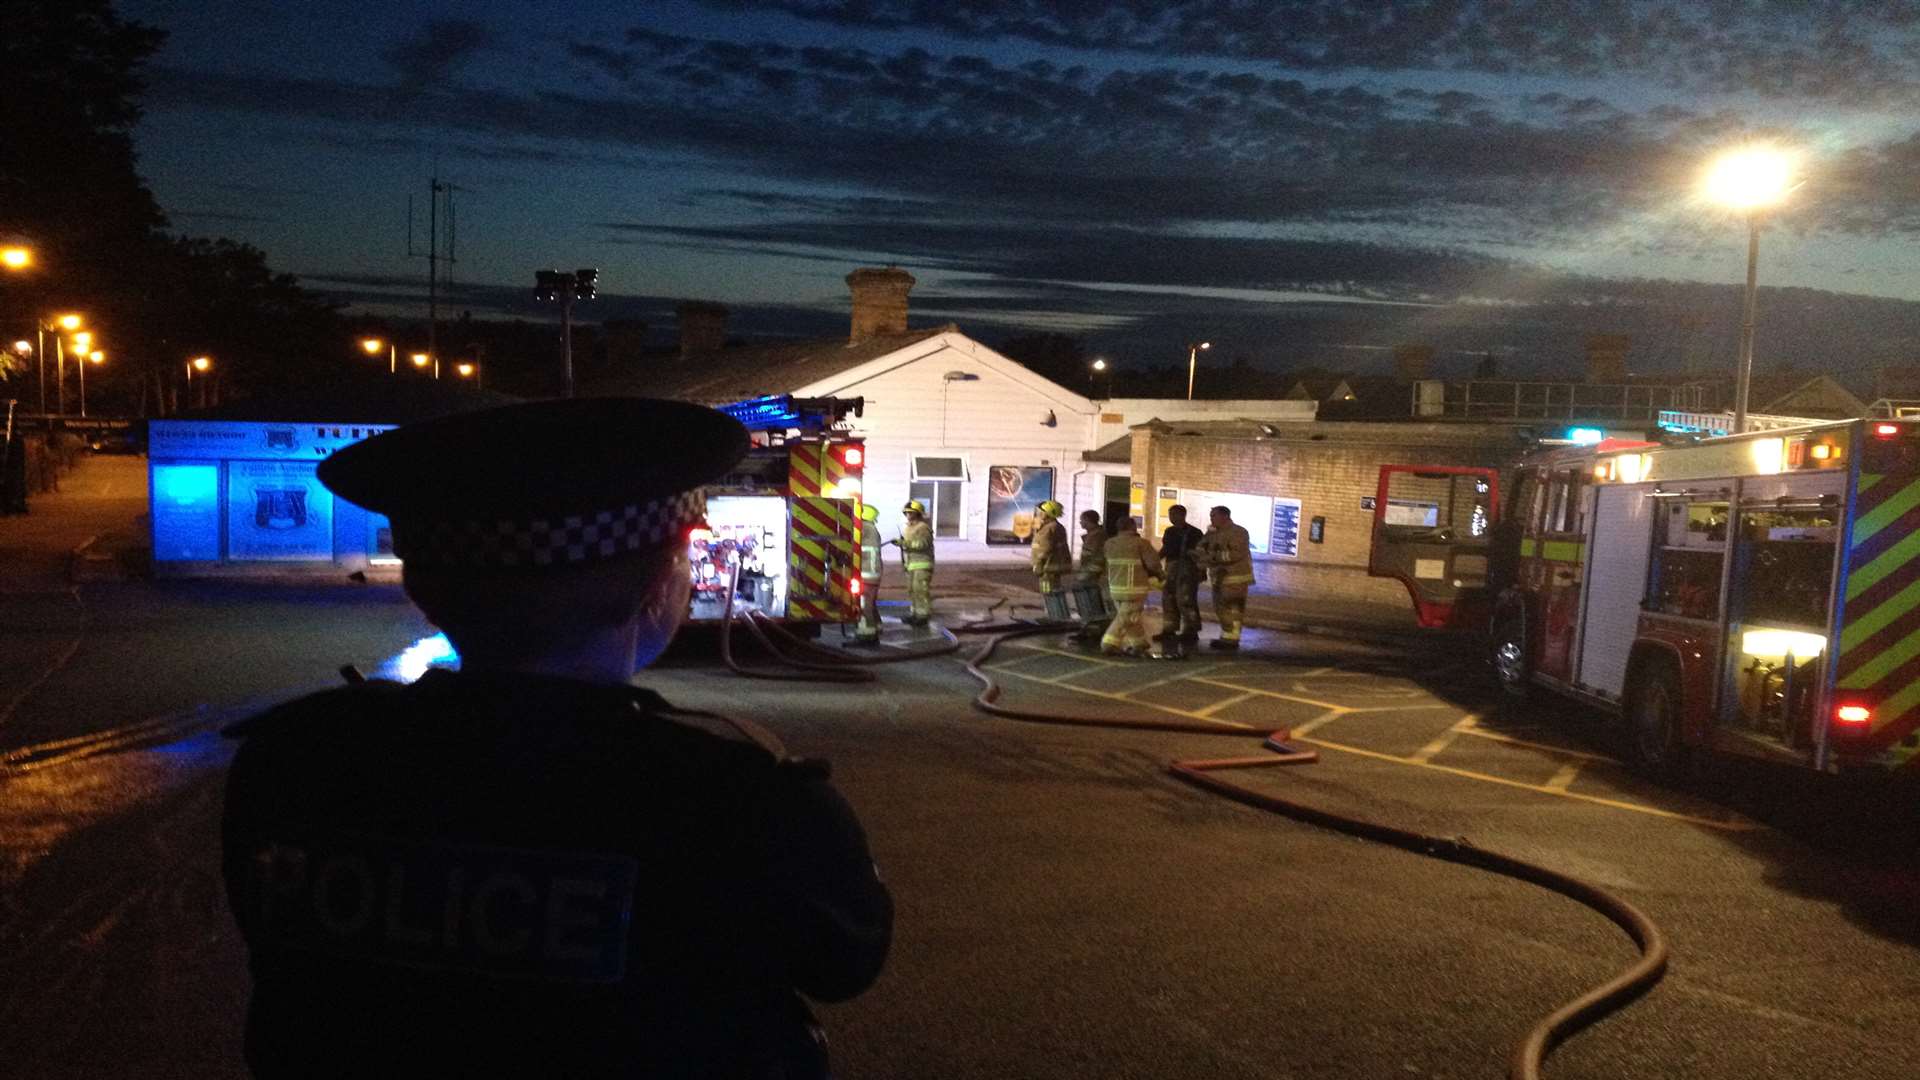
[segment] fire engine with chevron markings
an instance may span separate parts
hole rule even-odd
[[[860,415],[863,399],[799,399],[784,395],[744,400],[719,408],[747,426],[754,445],[733,472],[707,488],[707,520],[688,539],[693,588],[690,618],[696,621],[719,621],[728,609],[728,589],[734,590],[731,608],[736,612],[758,612],[804,630],[830,623],[854,623],[859,615],[859,534],[865,454],[863,440],[845,431],[847,417]]]
[[[1651,772],[1672,773],[1697,751],[1742,755],[1829,772],[1864,770],[1920,774],[1920,421],[1870,419],[1777,427],[1677,444],[1614,441],[1541,450],[1506,471],[1477,470],[1476,484],[1509,489],[1495,527],[1479,538],[1376,518],[1371,570],[1406,582],[1426,624],[1486,625],[1493,671],[1505,692],[1517,698],[1542,687],[1601,706],[1620,718],[1630,753]],[[1459,566],[1485,567],[1483,579],[1464,580]],[[1420,465],[1383,468],[1383,490],[1393,471],[1419,471]]]

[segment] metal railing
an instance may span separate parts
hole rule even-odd
[[[1714,387],[1696,384],[1593,384],[1581,382],[1539,382],[1499,380],[1472,380],[1461,382],[1416,382],[1413,393],[1414,415],[1471,419],[1655,421],[1663,410],[1701,411],[1717,404]]]

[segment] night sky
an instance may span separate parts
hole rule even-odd
[[[848,269],[895,262],[915,272],[914,322],[953,320],[987,341],[1022,328],[1071,332],[1131,363],[1182,361],[1189,337],[1276,367],[1323,361],[1380,369],[1383,346],[1418,339],[1459,354],[1492,348],[1520,369],[1576,362],[1579,334],[1613,329],[1635,335],[1636,367],[1730,364],[1745,254],[1742,223],[1696,196],[1698,174],[1715,149],[1760,136],[1802,151],[1805,182],[1763,236],[1761,361],[1856,372],[1869,362],[1920,358],[1920,99],[1920,5],[1901,3],[1581,3],[908,0],[559,4],[474,0],[457,5],[139,0],[121,10],[172,35],[149,69],[140,166],[179,231],[248,240],[311,286],[371,311],[417,312],[425,264],[406,258],[406,203],[435,173],[460,185],[457,310],[537,316],[524,288],[536,266],[599,266],[605,295],[595,312],[646,318],[666,340],[676,298],[733,304],[742,331],[812,333],[844,328]]]

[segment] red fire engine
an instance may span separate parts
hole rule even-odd
[[[1605,707],[1624,720],[1633,756],[1652,771],[1672,771],[1694,747],[1834,772],[1850,769],[1903,770],[1920,761],[1920,422],[1858,420],[1743,433],[1682,445],[1614,441],[1538,451],[1509,471],[1511,498],[1487,537],[1454,536],[1442,527],[1390,526],[1377,508],[1371,572],[1406,581],[1427,624],[1486,625],[1494,674],[1511,696],[1541,686]],[[1420,466],[1388,466],[1418,476],[1436,475]]]
[[[747,456],[729,475],[707,488],[707,527],[692,532],[689,554],[694,584],[690,618],[697,621],[719,620],[725,610],[729,583],[737,579],[733,607],[736,612],[755,611],[791,624],[851,623],[858,619],[860,581],[858,543],[865,454],[863,441],[835,428],[849,415],[861,412],[862,399],[801,399],[781,396],[752,399],[720,408],[746,425],[754,442]]]

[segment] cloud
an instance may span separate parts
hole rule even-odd
[[[392,46],[381,55],[394,70],[403,86],[412,87],[430,86],[446,81],[469,59],[492,43],[492,32],[481,23],[462,19],[436,19],[427,23],[416,37]]]
[[[773,0],[771,8],[844,29],[936,32],[974,42],[1021,40],[1055,48],[1271,62],[1299,71],[1458,71],[1505,75],[1650,79],[1676,90],[1752,93],[1801,100],[1911,102],[1920,96],[1920,6],[1904,0],[1862,0],[1819,4],[1757,3],[1641,4],[1613,0],[1571,4],[1563,0],[1429,0],[1419,3],[1382,3],[1377,0],[1296,0],[1283,4],[1225,0]],[[700,0],[711,8],[732,9],[732,0]]]

